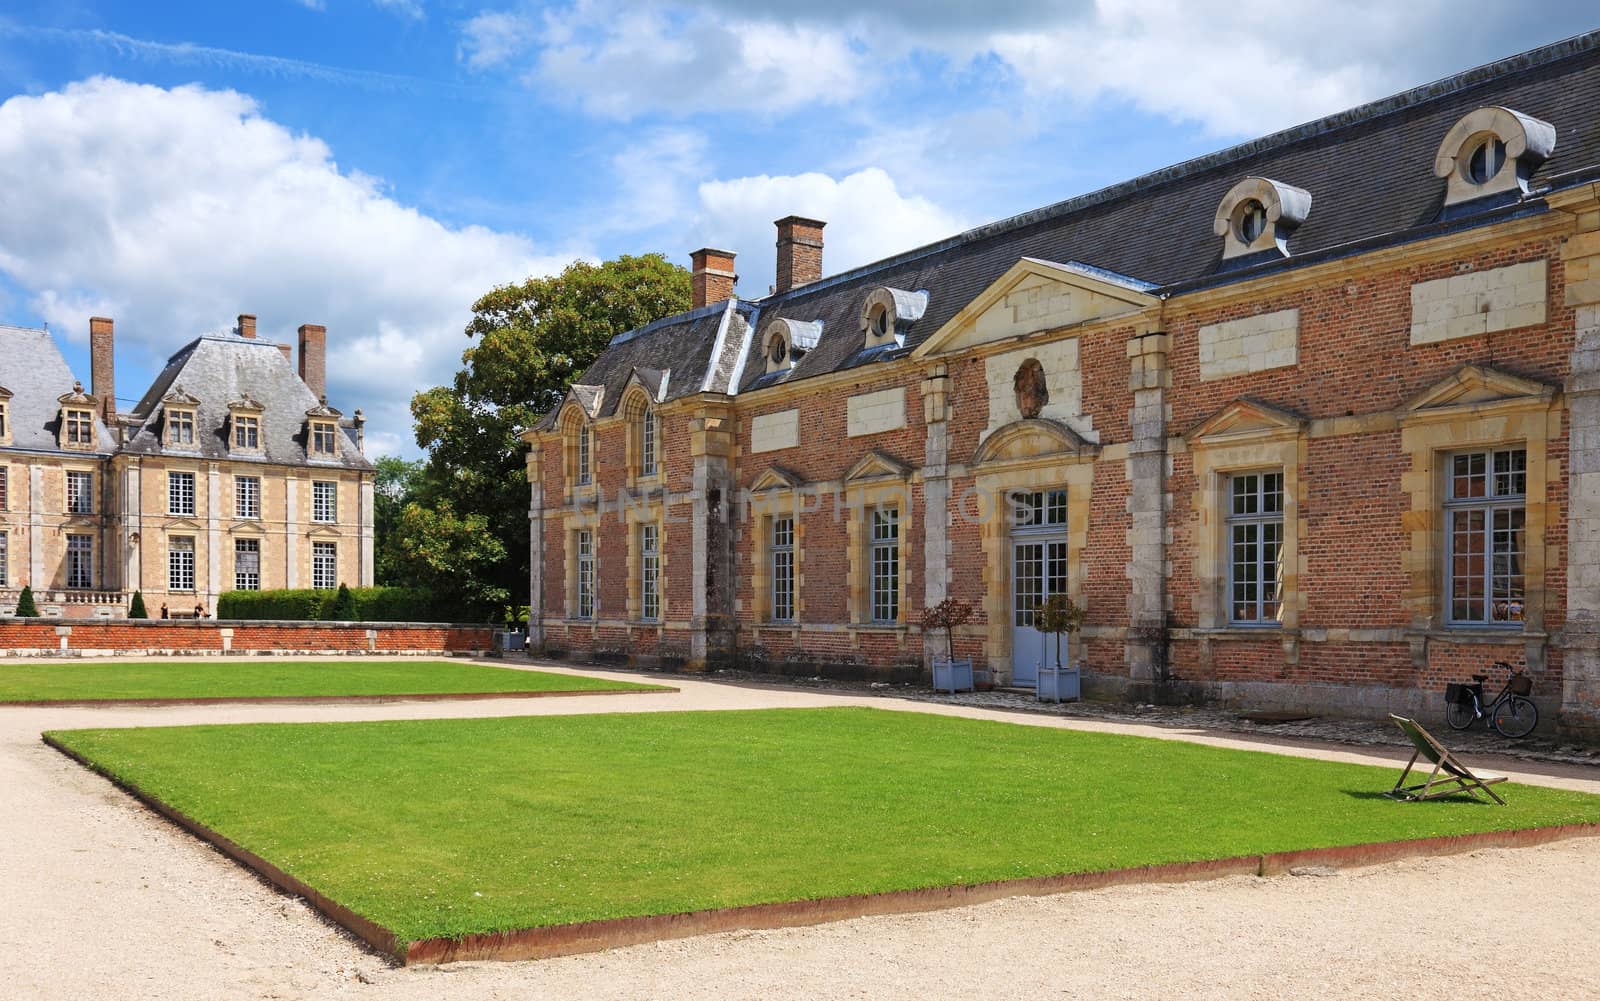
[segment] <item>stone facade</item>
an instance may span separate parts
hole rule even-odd
[[[1087,609],[1087,624],[1069,647],[1095,689],[1157,700],[1203,699],[1326,712],[1441,714],[1443,686],[1502,659],[1529,670],[1544,717],[1577,731],[1600,724],[1600,209],[1586,172],[1600,166],[1600,142],[1556,152],[1566,173],[1536,174],[1550,149],[1506,165],[1517,183],[1405,172],[1394,145],[1413,144],[1422,164],[1462,120],[1586,128],[1600,90],[1600,35],[1588,37],[1271,138],[761,300],[729,299],[712,348],[694,347],[706,310],[619,337],[551,419],[527,433],[535,531],[533,639],[547,649],[698,663],[764,661],[903,674],[944,653],[944,638],[919,629],[920,610],[954,596],[978,609],[954,645],[1005,682],[1026,686],[1043,658],[1027,614],[1038,595],[1063,592]],[[663,476],[643,501],[628,489],[638,419],[615,406],[616,392],[648,377]],[[802,357],[765,368],[754,332],[780,319],[824,330]],[[638,615],[640,527],[659,519],[658,615]],[[572,443],[580,428],[592,438],[587,499],[567,499]],[[873,306],[925,292],[926,313],[884,325]],[[735,333],[743,321],[738,363],[717,368]],[[570,543],[576,525],[591,535],[593,556]],[[1247,201],[1259,191],[1279,193],[1270,212]],[[1223,197],[1230,227],[1206,225]],[[1480,114],[1503,99],[1518,114]]]

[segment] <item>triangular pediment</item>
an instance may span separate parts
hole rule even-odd
[[[650,403],[660,403],[664,398],[667,388],[670,371],[634,367],[623,389],[621,398],[625,399],[628,393],[636,387],[643,393]]]
[[[1556,386],[1482,366],[1465,365],[1446,378],[1413,397],[1403,408],[1413,415],[1428,411],[1459,407],[1469,407],[1514,401],[1547,403],[1554,395]]]
[[[1019,462],[1049,457],[1080,457],[1094,454],[1096,448],[1063,423],[1046,418],[1021,419],[1005,425],[985,438],[974,453],[972,465],[976,466],[1000,463]]]
[[[605,387],[601,385],[584,385],[575,383],[570,386],[566,399],[563,403],[563,409],[569,404],[575,404],[588,418],[592,419],[599,416],[605,393]]]
[[[265,535],[265,531],[260,522],[251,520],[234,521],[228,529],[232,534],[257,535]]]
[[[846,481],[888,478],[903,479],[910,475],[910,467],[889,455],[877,450],[872,450],[860,459],[845,476]]]
[[[1191,441],[1208,442],[1242,437],[1300,433],[1306,423],[1305,419],[1297,415],[1248,398],[1241,398],[1228,404],[1208,419],[1189,431],[1184,437]]]
[[[323,524],[318,524],[313,526],[305,533],[309,536],[328,537],[340,537],[339,531],[331,525]]]
[[[1004,341],[1033,332],[1079,324],[1093,320],[1130,314],[1159,304],[1159,299],[1151,293],[1153,285],[1076,262],[1063,264],[1023,257],[919,346],[912,355],[918,358],[951,354],[986,343]]]
[[[774,465],[767,468],[754,482],[750,488],[752,492],[759,492],[769,490],[795,489],[804,485],[805,480],[796,473],[779,466]]]
[[[168,521],[163,528],[168,533],[189,533],[203,531],[203,525],[187,518],[177,518]]]

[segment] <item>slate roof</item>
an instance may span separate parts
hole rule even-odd
[[[72,392],[75,379],[51,334],[46,330],[0,324],[0,386],[10,391],[9,410],[12,427],[12,449],[82,455],[82,451],[59,448],[60,397]],[[114,451],[114,440],[96,413],[95,425],[99,445],[95,453],[104,454]]]
[[[133,424],[128,428],[124,451],[136,454],[198,455],[204,458],[369,470],[373,467],[356,446],[351,428],[337,436],[338,458],[307,458],[307,412],[321,404],[275,343],[226,335],[208,335],[195,339],[172,356],[133,411]],[[196,410],[196,449],[166,449],[163,445],[162,398],[177,389],[200,400]],[[261,454],[230,452],[228,437],[229,402],[247,399],[262,405]]]
[[[1600,156],[1600,37],[1600,30],[1490,64],[1366,105],[961,234],[953,238],[754,302],[736,301],[730,306],[752,331],[779,317],[824,324],[819,343],[797,362],[785,382],[901,356],[923,342],[1023,256],[1058,262],[1076,261],[1148,284],[1156,296],[1221,284],[1388,242],[1400,242],[1544,210],[1541,194],[1591,174]],[[1446,182],[1431,169],[1439,144],[1460,116],[1485,105],[1502,105],[1552,123],[1559,135],[1554,153],[1533,176],[1530,196],[1513,204],[1488,204],[1482,214],[1442,218]],[[1252,174],[1304,188],[1314,197],[1310,215],[1290,238],[1291,258],[1243,267],[1222,267],[1223,240],[1211,229],[1216,208],[1235,183]],[[673,383],[704,378],[712,351],[702,314],[685,314],[619,336],[578,383],[607,385],[607,409],[633,367],[671,368]],[[863,352],[859,315],[867,296],[879,286],[930,293],[924,316],[907,326],[902,350]],[[758,336],[746,336],[734,392],[766,386]]]

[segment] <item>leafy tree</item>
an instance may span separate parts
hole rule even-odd
[[[148,616],[144,600],[142,596],[142,591],[136,590],[131,600],[128,615],[128,619],[147,619]]]
[[[441,593],[460,593],[469,601],[497,604],[526,593],[529,549],[528,486],[525,477],[525,445],[516,437],[559,403],[572,382],[595,360],[615,334],[688,309],[692,298],[689,272],[656,253],[599,263],[575,262],[558,275],[495,288],[477,301],[465,333],[474,340],[451,384],[418,392],[411,404],[418,445],[429,454],[424,468],[398,512],[391,577],[378,576],[389,583],[441,588]],[[449,539],[463,543],[452,550],[440,544]]]
[[[357,619],[355,600],[349,587],[341,582],[337,591],[331,610],[330,618],[334,621],[347,622]]]
[[[401,583],[397,532],[401,514],[406,504],[420,496],[423,488],[426,464],[421,460],[406,460],[392,455],[376,459],[374,499],[375,580],[378,585],[391,585]]]
[[[19,618],[33,618],[40,616],[36,605],[31,586],[24,586],[20,594],[14,615]]]

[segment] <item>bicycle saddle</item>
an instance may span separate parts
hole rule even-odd
[[[1488,676],[1483,674],[1472,674],[1474,681],[1481,684],[1487,680]]]

